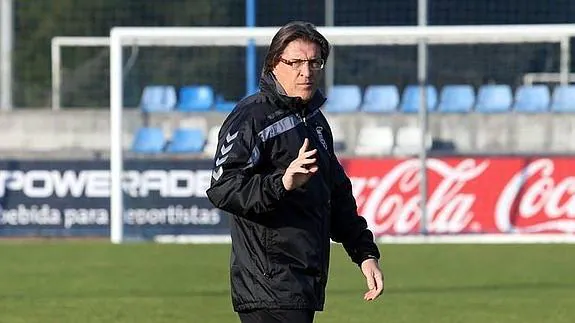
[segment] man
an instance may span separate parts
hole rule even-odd
[[[383,290],[383,277],[378,264],[380,254],[365,220],[357,214],[357,207],[351,189],[351,183],[335,155],[330,128],[320,109],[326,98],[317,89],[325,62],[329,54],[329,43],[310,23],[292,22],[281,28],[273,38],[264,63],[259,92],[242,100],[226,119],[221,128],[211,185],[206,194],[215,206],[232,214],[231,234],[232,238],[231,271],[232,303],[242,322],[312,322],[316,311],[323,311],[329,263],[330,239],[342,243],[352,261],[359,265],[366,278],[369,290],[364,295],[364,300],[375,300]]]

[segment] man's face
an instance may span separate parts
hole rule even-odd
[[[323,64],[320,47],[315,43],[302,40],[294,40],[287,45],[282,54],[278,63],[274,68],[273,72],[279,82],[290,97],[301,97],[304,101],[308,101],[312,97],[318,86],[322,74]]]

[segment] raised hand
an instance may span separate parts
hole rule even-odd
[[[290,191],[303,185],[308,181],[310,177],[316,173],[319,169],[316,163],[316,159],[314,156],[318,150],[315,149],[308,151],[309,144],[309,140],[307,137],[299,150],[298,157],[290,163],[283,176],[282,179],[283,184],[286,190]]]

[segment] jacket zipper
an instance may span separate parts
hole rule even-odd
[[[326,258],[325,254],[326,254],[324,245],[322,247],[320,253],[321,253],[320,258],[321,263],[320,264],[320,281],[324,279],[325,271],[326,271],[325,266]],[[305,110],[303,110],[302,113],[297,114],[304,125],[306,129],[306,133],[311,137],[310,139],[311,141],[312,139],[317,146],[317,143],[315,139],[316,133],[310,133],[306,119]],[[320,230],[320,238],[322,242],[326,238],[325,235],[326,220],[322,218],[322,224]]]
[[[303,122],[306,127],[307,127],[307,123],[305,114],[301,113],[303,114],[299,114],[298,112],[298,116],[302,122]]]

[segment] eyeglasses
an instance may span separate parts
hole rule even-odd
[[[311,70],[320,70],[324,68],[325,63],[324,59],[320,58],[306,60],[302,59],[287,60],[281,57],[278,59],[283,63],[292,67],[293,70],[297,70],[301,69],[304,63],[308,62]]]

